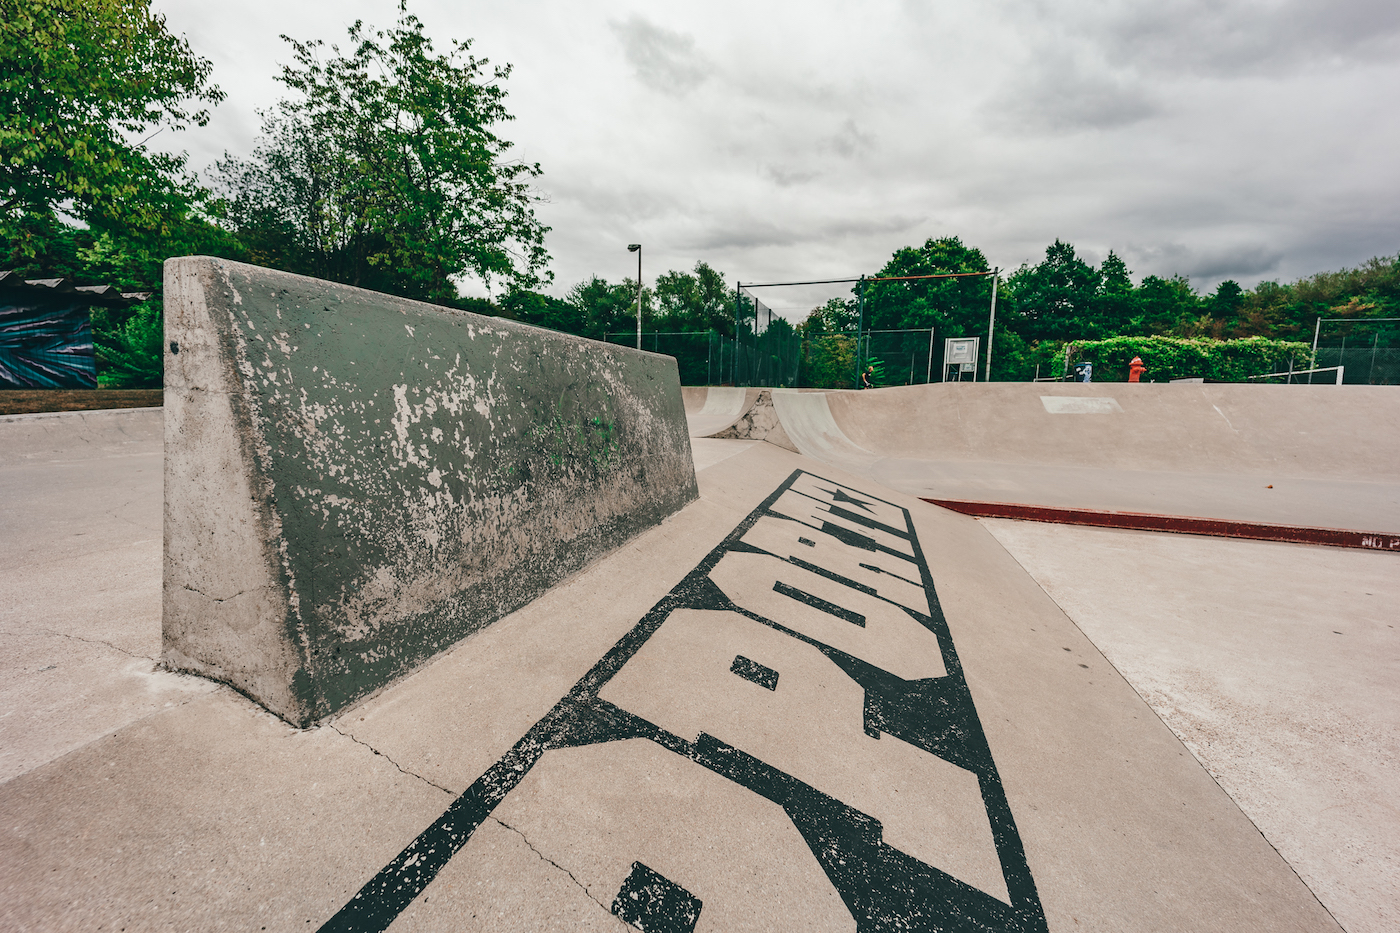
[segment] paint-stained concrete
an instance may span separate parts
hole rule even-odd
[[[674,359],[223,260],[189,256],[166,263],[166,315],[164,659],[169,666],[227,682],[295,724],[314,722],[373,692],[679,509],[697,493]]]

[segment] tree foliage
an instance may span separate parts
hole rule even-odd
[[[168,32],[164,18],[149,11],[149,0],[0,0],[0,228],[15,258],[33,258],[52,248],[53,239],[62,235],[59,211],[95,229],[127,237],[134,233],[162,236],[184,218],[199,189],[185,174],[185,156],[153,152],[144,145],[153,131],[205,124],[210,116],[203,105],[217,103],[224,94],[209,82],[211,63],[195,55],[186,40]]]
[[[545,228],[533,215],[537,197],[530,182],[542,172],[538,165],[506,158],[512,144],[498,135],[497,126],[514,118],[506,111],[504,82],[511,70],[470,54],[471,40],[454,41],[448,53],[437,55],[419,20],[401,2],[398,22],[388,30],[371,29],[358,21],[349,28],[349,49],[288,39],[294,58],[278,79],[296,95],[265,113],[262,140],[249,160],[227,156],[217,165],[217,187],[225,198],[223,217],[263,262],[324,278],[450,304],[457,300],[457,282],[466,276],[516,289],[533,287],[548,279]]]
[[[935,328],[946,333],[973,331],[980,325],[983,329],[989,313],[991,288],[990,277],[972,276],[955,278],[868,282],[864,285],[865,325],[869,330]],[[957,236],[928,240],[921,246],[898,249],[876,275],[880,278],[990,272],[991,268],[980,250],[965,246]],[[861,286],[857,285],[852,294],[858,294]]]
[[[702,261],[696,263],[692,273],[670,271],[657,278],[655,288],[657,329],[671,331],[714,331],[724,336],[732,337],[734,332],[734,299],[721,273]]]

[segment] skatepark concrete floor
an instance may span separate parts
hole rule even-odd
[[[360,705],[314,729],[296,730],[223,685],[160,671],[162,455],[159,412],[84,413],[0,426],[0,929],[317,929],[495,763],[757,505],[797,469],[906,509],[923,548],[1051,930],[1326,930],[1379,933],[1400,927],[1400,648],[1393,609],[1400,597],[1396,554],[966,518],[762,442],[692,439],[702,498],[673,517]],[[608,908],[633,857],[704,898],[699,929],[854,929],[854,923],[781,809],[648,742],[629,740],[548,755],[391,926],[392,930],[630,929]],[[835,750],[819,748],[840,717],[808,722],[801,711],[774,707],[769,730],[751,734],[733,712],[700,723],[718,737],[742,734],[825,794],[868,796],[892,845],[941,839],[937,860],[957,879],[1003,901],[1007,898],[984,822],[967,821],[960,769],[902,758],[902,743],[854,735]],[[689,663],[684,630],[668,621],[629,677],[609,685],[608,700],[682,734],[704,703],[674,688],[674,665]],[[903,785],[868,786],[844,770],[848,757],[931,781],[946,812],[888,803]],[[755,646],[828,686],[820,661],[759,639]],[[607,826],[607,846],[592,842],[587,827]]]

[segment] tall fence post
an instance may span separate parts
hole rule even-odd
[[[1320,326],[1322,319],[1319,315],[1315,325],[1315,334],[1312,349],[1311,360],[1309,365],[1309,369],[1315,369],[1317,365],[1317,352],[1320,333]],[[1312,381],[1312,374],[1309,372],[1309,385]]]
[[[863,329],[864,283],[866,278],[862,275],[859,280],[858,293],[858,325],[855,351],[856,373],[856,389],[861,388],[861,375],[863,371],[861,363],[861,336]]]
[[[732,367],[732,385],[738,386],[738,351],[739,327],[741,308],[741,283],[736,280],[736,297],[734,327],[734,350],[731,363]]]
[[[992,358],[992,349],[999,276],[999,267],[993,270],[993,282],[990,311],[988,340],[986,358],[986,364],[984,382],[990,382],[990,370]]]

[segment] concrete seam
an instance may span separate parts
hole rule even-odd
[[[565,874],[587,897],[612,916],[612,912],[609,906],[604,904],[592,895],[588,888],[584,885],[567,869],[552,860],[539,851],[520,830],[506,823],[493,815],[490,819],[519,836],[529,849],[541,859]]]
[[[163,714],[170,713],[210,694],[202,693],[182,700],[174,705],[152,710],[146,714],[122,724],[60,754],[55,757],[39,763],[19,773],[0,781],[1,786],[35,771],[71,756],[81,753],[99,742],[107,740],[126,730]],[[216,685],[215,689],[215,693],[220,685]]]
[[[383,757],[400,772],[407,776],[415,778],[453,797],[457,796],[454,792],[417,773],[407,770],[396,762],[391,757],[351,734],[343,731],[333,724],[328,724],[330,729],[342,736],[369,749],[376,756]]]
[[[1214,773],[1196,754],[1184,740],[1143,696],[1132,681],[1123,674],[1051,593],[1042,586],[1014,553],[984,526],[985,530],[1022,569],[1080,633],[1147,708],[1191,756],[1217,787],[1236,808],[1283,863],[1339,928],[1345,933],[1346,929],[1338,919],[1291,863],[1281,852],[1229,792],[1222,786]],[[978,523],[982,524],[983,519],[975,518]]]

